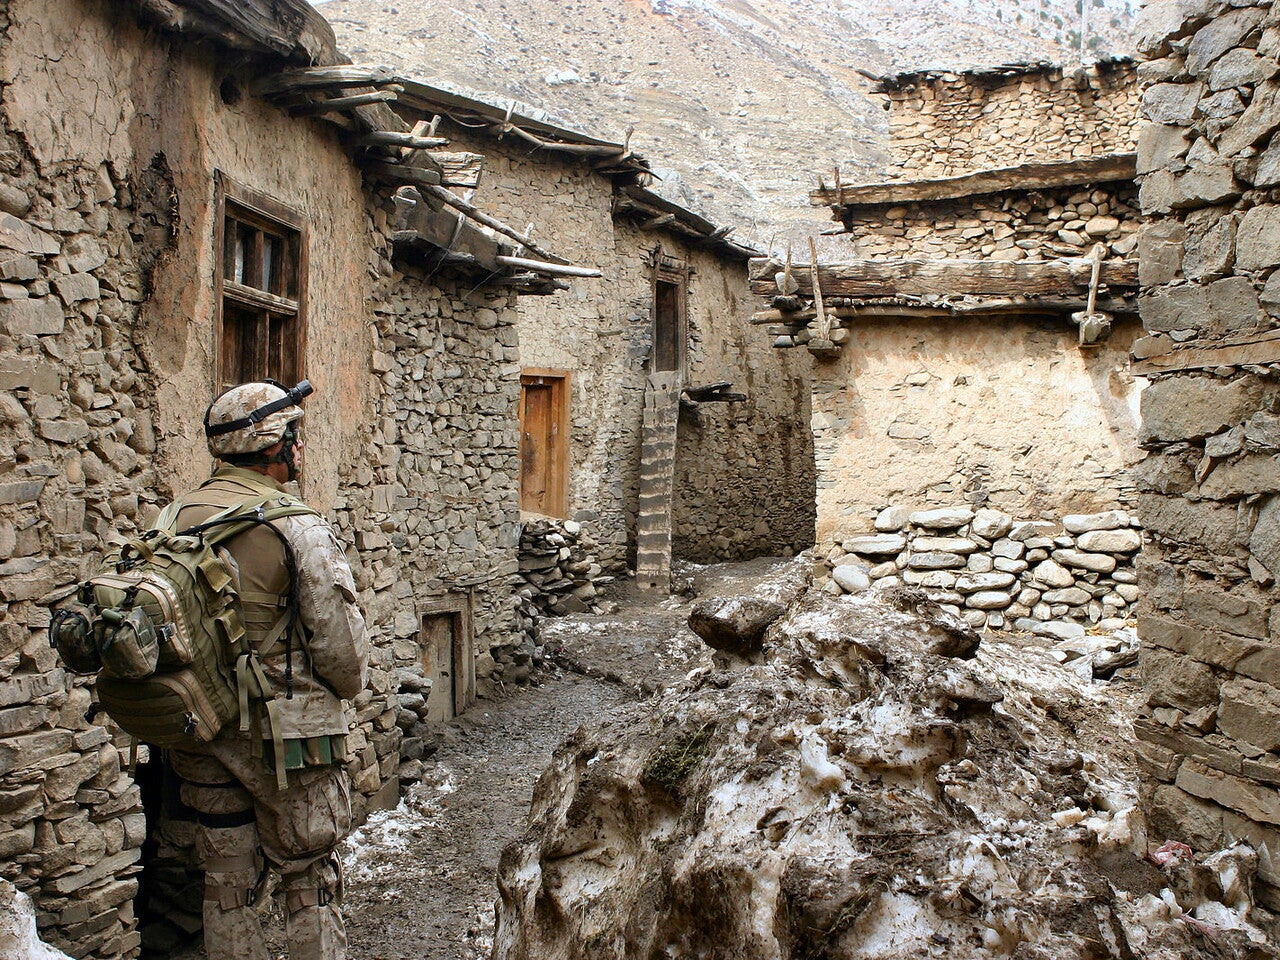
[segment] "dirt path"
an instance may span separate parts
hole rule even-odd
[[[535,780],[555,749],[572,730],[632,697],[618,685],[569,673],[542,676],[541,686],[524,688],[507,700],[484,702],[442,731],[440,748],[422,783],[410,789],[396,811],[377,813],[348,840],[344,850],[347,875],[346,910],[351,960],[475,960],[489,957],[493,926],[494,874],[503,845],[521,832]]]

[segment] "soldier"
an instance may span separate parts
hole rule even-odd
[[[290,955],[295,960],[342,960],[347,941],[341,911],[342,881],[336,847],[351,828],[349,783],[344,764],[347,727],[342,701],[359,695],[367,680],[369,647],[349,565],[331,527],[320,515],[308,513],[257,526],[227,542],[223,556],[233,571],[250,642],[259,650],[265,704],[247,707],[253,719],[247,734],[232,722],[208,745],[170,752],[171,765],[183,781],[181,797],[197,813],[197,853],[206,872],[203,916],[206,952],[210,960],[267,960],[268,955],[254,902],[270,867],[280,874]],[[204,421],[209,450],[219,462],[213,477],[179,500],[178,529],[187,529],[229,506],[268,494],[284,494],[281,484],[298,478],[302,465],[302,444],[297,435],[301,399],[312,391],[306,380],[290,391],[273,381],[243,384],[226,391],[209,406]]]

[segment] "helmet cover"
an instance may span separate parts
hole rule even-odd
[[[255,453],[271,447],[282,440],[289,424],[301,418],[304,412],[301,406],[293,404],[271,413],[256,423],[250,423],[239,429],[207,437],[209,452],[216,457]],[[219,396],[210,406],[205,417],[206,429],[248,418],[257,410],[288,395],[285,389],[273,383],[253,382],[232,387]]]

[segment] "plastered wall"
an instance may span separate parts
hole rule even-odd
[[[1126,470],[1138,456],[1136,441],[1139,384],[1129,372],[1128,349],[1139,330],[1133,321],[1118,323],[1110,339],[1097,349],[1080,350],[1073,326],[1032,320],[867,321],[855,326],[839,360],[815,364],[812,420],[818,479],[818,542],[821,547],[871,529],[876,512],[887,506],[988,506],[1022,519],[1106,510],[1133,498]]]

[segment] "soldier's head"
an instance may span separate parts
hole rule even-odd
[[[297,434],[298,422],[304,414],[300,402],[314,390],[307,379],[290,389],[272,380],[238,385],[224,392],[211,403],[204,416],[204,428],[210,453],[216,458],[233,465],[245,467],[285,480],[295,480],[301,470],[300,457],[301,444]]]

